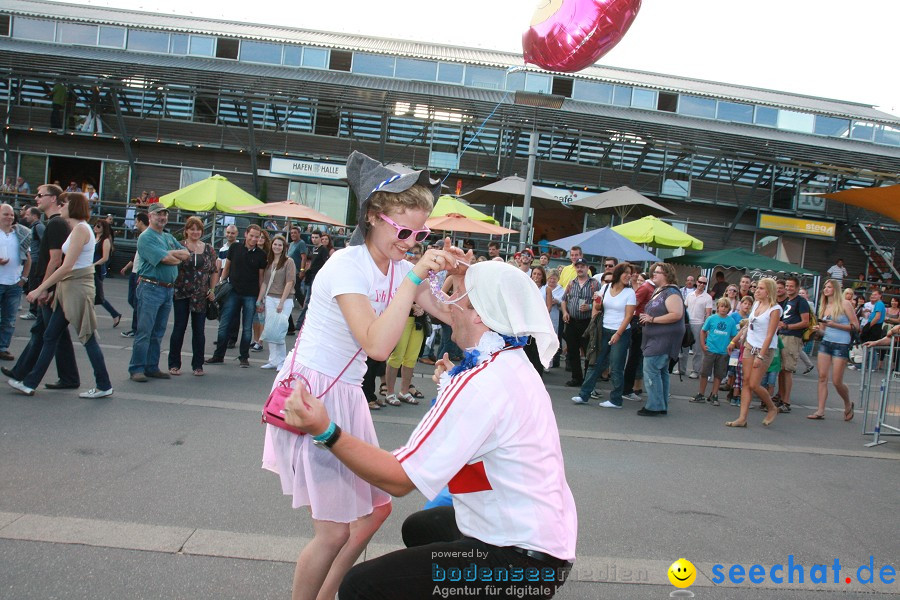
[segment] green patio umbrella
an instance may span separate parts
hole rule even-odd
[[[646,217],[619,225],[611,229],[635,243],[665,248],[683,248],[697,250],[703,250],[703,242],[653,216]]]
[[[444,195],[439,198],[430,215],[430,218],[441,217],[453,214],[458,214],[471,219],[489,223],[495,225],[499,224],[497,220],[492,217],[481,212],[458,199],[448,195]]]
[[[220,175],[215,175],[160,197],[160,202],[165,206],[195,212],[207,212],[214,211],[230,213],[241,213],[245,212],[235,207],[263,204],[260,200],[230,182],[224,177]]]

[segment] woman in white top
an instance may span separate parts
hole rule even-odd
[[[565,291],[563,287],[559,285],[559,269],[550,269],[546,274],[547,281],[540,291],[545,300],[554,329],[559,337],[560,312],[560,308],[564,295]],[[558,351],[554,357],[550,367],[554,368],[559,368],[559,362],[560,352]]]
[[[761,278],[758,283],[755,293],[755,301],[751,309],[746,330],[738,334],[728,347],[730,353],[744,333],[745,335],[742,369],[744,381],[742,388],[740,413],[737,420],[725,422],[727,427],[746,427],[750,405],[754,393],[760,398],[767,408],[767,416],[763,422],[765,427],[773,422],[778,411],[765,387],[760,384],[768,369],[777,350],[778,338],[776,333],[780,320],[782,309],[776,300],[776,282],[770,278]]]
[[[346,248],[335,251],[316,276],[303,328],[276,379],[276,384],[293,373],[305,377],[293,386],[309,384],[310,392],[321,398],[337,427],[374,445],[378,443],[367,402],[361,387],[367,355],[378,361],[385,360],[400,340],[413,302],[447,323],[449,307],[437,303],[427,282],[421,285],[431,271],[462,272],[458,260],[469,263],[472,258],[454,250],[427,250],[415,266],[403,259],[412,246],[425,240],[430,232],[425,224],[440,186],[425,171],[400,174],[356,151],[347,160],[347,178],[359,201],[360,224]],[[343,578],[392,509],[388,493],[365,482],[337,460],[328,450],[313,443],[316,435],[323,444],[341,434],[338,428],[300,436],[268,424],[265,437],[263,467],[279,474],[283,493],[293,496],[293,508],[310,507],[315,534],[298,558],[293,585],[293,599],[334,598]]]
[[[599,376],[608,367],[613,388],[610,392],[609,400],[599,403],[600,407],[622,409],[622,394],[624,387],[624,374],[625,362],[631,339],[631,320],[634,314],[636,305],[636,294],[629,285],[633,274],[633,267],[628,263],[620,263],[612,270],[612,282],[602,288],[595,299],[592,318],[602,310],[602,336],[599,341],[599,349],[595,364],[587,373],[578,396],[573,397],[572,401],[579,404],[587,404]]]
[[[296,278],[296,268],[294,262],[286,255],[287,241],[281,234],[273,236],[267,255],[267,266],[264,272],[257,303],[257,312],[269,315],[274,313],[290,315],[293,308],[293,299],[294,285]],[[279,341],[267,340],[269,344],[269,361],[260,368],[264,369],[273,369],[280,370],[283,366],[286,354],[286,347],[285,340],[282,336]]]
[[[96,387],[80,394],[84,398],[100,398],[112,395],[113,391],[103,356],[95,333],[97,324],[94,308],[95,291],[94,282],[94,261],[95,237],[92,228],[87,222],[90,217],[90,208],[87,198],[81,193],[64,193],[59,197],[63,204],[60,216],[68,220],[71,227],[71,232],[61,248],[64,256],[62,264],[28,295],[28,302],[33,303],[55,285],[56,289],[52,300],[54,311],[46,327],[41,352],[31,372],[21,381],[10,380],[9,385],[30,396],[34,394],[55,355],[60,336],[70,322],[75,326],[78,336],[85,348],[95,375]]]

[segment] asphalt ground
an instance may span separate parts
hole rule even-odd
[[[101,343],[116,393],[111,399],[79,400],[76,391],[40,390],[32,399],[2,385],[0,397],[0,599],[75,598],[288,598],[294,560],[313,530],[305,510],[293,511],[274,475],[260,469],[263,428],[258,418],[274,374],[260,369],[268,353],[251,353],[251,369],[239,369],[232,349],[221,366],[206,366],[207,376],[134,383],[127,379],[131,340],[118,335],[129,323],[125,279],[107,280],[106,295],[127,316],[117,330],[103,309],[99,313]],[[888,564],[899,572],[900,544],[896,535],[900,439],[867,449],[859,403],[853,422],[843,422],[841,401],[831,392],[825,421],[806,420],[815,405],[816,374],[796,376],[793,414],[779,416],[772,427],[761,427],[764,412],[752,411],[748,429],[724,428],[738,409],[688,403],[697,390],[697,380],[673,378],[669,415],[651,419],[635,414],[641,403],[626,401],[623,411],[571,403],[566,371],[557,368],[544,377],[559,424],[568,477],[579,511],[578,561],[557,599],[662,598],[675,591],[665,572],[681,556],[695,564],[699,576],[689,589],[699,598],[899,597],[900,584],[879,582],[879,569]],[[427,400],[419,406],[387,407],[372,414],[382,447],[400,446],[427,409]],[[400,548],[400,526],[404,518],[422,507],[423,497],[416,492],[395,501],[393,514],[374,538],[366,554],[371,557]],[[746,571],[758,563],[766,574],[761,584],[728,579],[733,564]],[[772,567],[790,562],[804,569],[779,584],[768,576]],[[417,366],[415,382],[430,399],[435,389],[426,366]],[[10,350],[17,355],[27,341],[29,322],[19,320]],[[93,384],[85,352],[75,345],[84,390]],[[827,584],[811,581],[815,564],[828,565]],[[874,582],[856,570],[873,558]],[[858,394],[859,372],[846,376],[854,397]],[[207,350],[211,354],[216,322],[207,325]],[[836,580],[833,566],[836,558],[842,567]],[[52,366],[44,383],[56,378]]]

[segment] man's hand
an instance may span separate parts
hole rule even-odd
[[[456,260],[455,264],[447,266],[448,275],[462,275],[468,267],[474,263],[474,255],[472,249],[465,253],[459,248],[452,246],[450,237],[445,237],[443,250],[451,254]]]
[[[185,249],[181,249],[175,250],[170,251],[171,256],[181,261],[185,261],[189,260],[191,255],[189,251]]]
[[[455,365],[450,359],[448,353],[445,353],[435,364],[435,370],[432,379],[434,383],[439,383],[442,374],[453,369]]]
[[[330,419],[323,402],[314,396],[306,389],[305,384],[301,381],[285,403],[285,419],[286,423],[311,435],[320,435],[329,427]]]
[[[9,259],[4,258],[0,258],[0,266],[6,265],[9,263]]]

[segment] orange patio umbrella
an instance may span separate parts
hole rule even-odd
[[[517,233],[517,231],[482,221],[475,220],[456,213],[451,213],[441,216],[429,218],[426,222],[426,226],[433,230],[466,233],[478,233],[492,235],[503,235],[511,233]]]
[[[286,200],[286,201],[267,203],[259,205],[235,207],[240,210],[265,216],[275,216],[286,217],[303,221],[310,221],[345,227],[346,224],[321,213],[304,205],[292,201]]]

